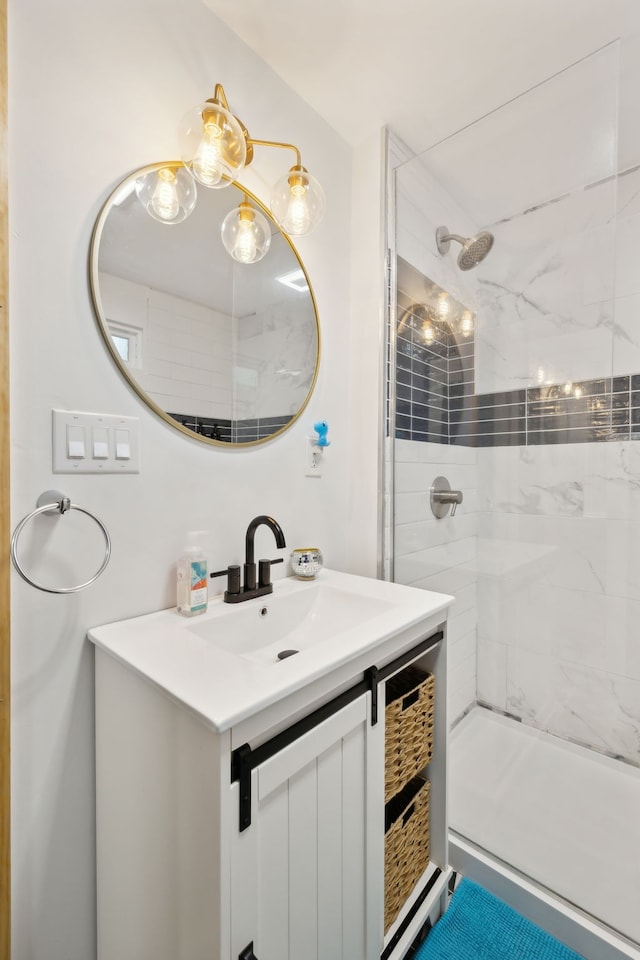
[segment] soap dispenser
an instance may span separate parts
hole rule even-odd
[[[204,536],[204,532],[198,531],[188,534],[188,544],[179,558],[177,564],[177,606],[178,612],[185,616],[194,616],[206,612],[208,603],[208,580],[207,559],[199,539]]]

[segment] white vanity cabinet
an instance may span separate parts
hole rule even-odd
[[[96,649],[97,872],[98,960],[379,960],[400,960],[427,919],[435,920],[445,907],[448,876],[446,837],[446,647],[443,634],[444,601],[435,613],[303,682],[288,682],[288,691],[278,698],[256,698],[256,711],[246,710],[226,727],[202,713],[186,693],[179,676],[180,647],[171,663],[172,640],[156,642],[161,614],[129,623],[145,629],[155,666],[147,669],[134,652],[133,633],[119,634],[118,623],[90,631]],[[386,680],[411,662],[436,675],[435,754],[426,771],[431,783],[431,860],[390,929],[384,933],[384,732]],[[228,685],[232,679],[207,673],[207,648],[188,643],[183,655],[201,666],[200,683]],[[258,683],[262,668],[246,672],[244,681]]]

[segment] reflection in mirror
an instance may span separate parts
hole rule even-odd
[[[149,216],[136,196],[135,180],[164,162],[135,172],[116,188],[98,217],[91,247],[91,274],[92,294],[100,329],[120,370],[148,405],[179,430],[210,443],[247,444],[262,442],[286,429],[303,412],[315,384],[319,358],[319,329],[315,302],[304,266],[288,237],[280,231],[268,212],[252,194],[235,183],[221,192],[199,188],[197,206],[183,222],[162,223]],[[259,263],[237,263],[224,248],[220,231],[223,219],[246,198],[266,217],[272,232],[270,250]]]
[[[474,389],[474,333],[475,317],[473,312],[446,290],[398,256],[397,261],[398,294],[396,340],[396,399],[395,438],[446,444],[467,442]]]

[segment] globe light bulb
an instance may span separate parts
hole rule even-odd
[[[271,232],[267,219],[245,199],[240,205],[229,212],[222,223],[221,232],[221,237],[224,247],[234,260],[241,263],[248,264],[257,262],[265,256],[269,249],[271,241]]]
[[[168,168],[163,168],[158,172],[157,183],[151,202],[152,208],[160,220],[171,221],[175,219],[179,211],[179,203],[176,186],[176,173]]]
[[[247,147],[244,130],[239,121],[216,100],[212,99],[190,110],[183,119],[180,130],[181,154],[183,163],[197,181],[208,188],[224,188],[237,179],[247,160]]]
[[[239,223],[236,241],[234,247],[234,258],[240,262],[247,263],[255,262],[257,247],[256,242],[252,227],[252,222],[241,219]]]
[[[318,181],[301,166],[294,166],[275,184],[271,202],[271,209],[276,220],[283,230],[291,236],[301,236],[310,232],[320,221],[324,213],[325,203],[324,193]]]
[[[192,172],[198,181],[207,186],[216,186],[223,177],[222,152],[222,129],[215,123],[205,123],[203,127],[202,136],[191,165]]]
[[[136,180],[135,187],[137,197],[149,215],[160,222],[168,224],[176,224],[185,220],[194,210],[197,198],[197,189],[194,180],[183,167],[166,166],[151,170]]]

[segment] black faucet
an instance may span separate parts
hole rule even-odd
[[[231,564],[227,569],[210,573],[211,578],[228,575],[228,585],[224,595],[224,601],[234,603],[239,602],[272,593],[273,587],[271,580],[271,565],[283,562],[283,557],[274,560],[260,559],[258,566],[258,575],[256,579],[256,565],[254,555],[254,544],[255,532],[260,525],[266,525],[273,532],[278,549],[286,547],[285,537],[279,524],[272,517],[261,515],[254,518],[250,523],[247,529],[245,541],[244,586],[240,587],[240,566]]]

